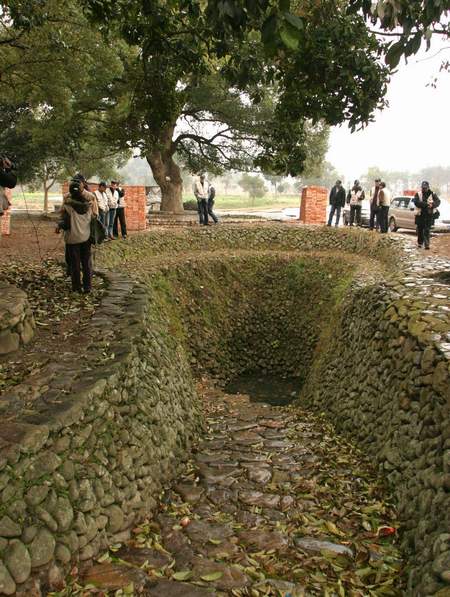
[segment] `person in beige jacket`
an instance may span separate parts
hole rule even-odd
[[[62,219],[56,231],[63,230],[66,247],[66,262],[70,271],[73,292],[91,292],[92,280],[91,247],[90,237],[91,233],[91,220],[98,216],[98,207],[95,195],[85,190],[83,182],[77,180],[72,182],[69,188],[69,192],[64,198],[61,213]],[[83,284],[81,284],[81,270],[83,274]]]

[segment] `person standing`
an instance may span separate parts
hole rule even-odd
[[[352,189],[348,192],[347,200],[350,205],[350,226],[354,226],[353,225],[356,219],[357,226],[361,226],[361,219],[362,203],[365,197],[365,194],[358,180],[355,180]]]
[[[379,195],[380,189],[381,179],[377,178],[374,182],[375,182],[374,190],[371,198],[370,205],[370,211],[369,228],[372,232],[375,228],[379,229],[378,228],[380,224],[379,219],[379,212],[382,210],[379,210],[380,205],[379,202]]]
[[[65,197],[61,210],[62,220],[56,232],[63,228],[66,247],[70,260],[70,272],[73,292],[80,292],[89,293],[92,285],[91,244],[90,240],[91,230],[91,219],[98,216],[98,208],[95,196],[85,190],[81,181],[73,181],[69,188],[69,195]],[[81,285],[81,270],[83,274],[83,282]]]
[[[378,198],[378,210],[377,217],[380,230],[381,233],[388,233],[388,217],[391,199],[390,193],[386,187],[386,183],[381,181],[380,181],[379,185]]]
[[[440,204],[440,200],[436,194],[432,192],[428,181],[423,181],[421,184],[421,191],[414,196],[414,203],[417,209],[415,220],[417,232],[418,247],[421,248],[424,246],[426,250],[430,250],[430,229],[434,223],[435,215],[435,211]]]
[[[328,220],[328,226],[332,225],[334,214],[336,214],[336,221],[335,226],[337,227],[339,224],[341,210],[345,205],[345,191],[342,185],[342,180],[337,180],[335,184],[332,188],[329,195],[329,203],[331,207]]]
[[[120,224],[121,235],[123,239],[127,238],[127,233],[125,211],[126,204],[125,201],[125,191],[117,182],[117,191],[119,196],[115,219],[114,222],[113,234],[116,239],[119,235],[118,228]]]
[[[103,226],[107,229],[108,207],[108,196],[106,191],[107,187],[107,183],[103,181],[99,183],[98,188],[94,193],[96,197],[98,206],[98,211],[99,219]]]
[[[216,215],[213,210],[214,205],[215,201],[215,197],[216,193],[215,188],[211,185],[209,188],[207,207],[207,210],[209,215],[216,224],[218,223],[218,219]]]
[[[194,194],[197,200],[198,207],[199,221],[200,225],[208,226],[208,205],[207,205],[209,194],[209,185],[206,179],[205,174],[202,173],[199,178],[194,185]]]
[[[117,188],[117,181],[111,181],[110,186],[107,190],[108,202],[107,230],[107,237],[112,240],[114,239],[114,223],[119,200],[119,194]]]
[[[0,158],[0,219],[9,208],[10,203],[6,194],[5,188],[9,188],[11,189],[15,187],[17,183],[17,177],[14,171],[14,164],[6,157]],[[0,222],[0,238],[2,233],[1,219]]]

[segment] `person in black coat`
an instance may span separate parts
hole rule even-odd
[[[436,194],[431,191],[429,183],[427,181],[423,181],[421,185],[421,191],[414,196],[414,203],[417,209],[415,220],[417,231],[418,248],[422,248],[423,245],[428,251],[430,248],[430,230],[436,217],[436,210],[440,204],[440,200]]]
[[[342,181],[337,180],[335,185],[331,189],[329,197],[329,203],[331,207],[328,220],[328,226],[332,226],[333,217],[336,212],[336,221],[335,226],[337,227],[339,224],[341,210],[345,205],[345,191],[342,185]]]
[[[13,169],[13,164],[8,158],[4,157],[0,159],[0,186],[12,189],[16,186],[17,182],[17,177]]]

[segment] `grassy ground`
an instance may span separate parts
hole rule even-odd
[[[300,201],[299,195],[276,195],[268,194],[264,197],[252,199],[245,195],[227,195],[223,196],[218,194],[215,201],[215,207],[218,209],[235,210],[250,209],[260,210],[263,209],[282,209],[286,207],[299,207]],[[189,195],[185,195],[184,200],[186,201],[195,199],[194,197]]]
[[[286,207],[298,207],[300,202],[299,195],[278,195],[268,194],[260,198],[251,199],[246,195],[223,195],[218,194],[215,205],[217,209],[234,210],[232,209],[241,210],[282,209]],[[35,210],[43,210],[44,200],[43,192],[23,192],[19,186],[13,193],[13,208]],[[62,198],[60,193],[51,193],[49,196],[49,208],[52,213],[54,203],[60,203]],[[184,194],[184,201],[194,200],[193,194]]]

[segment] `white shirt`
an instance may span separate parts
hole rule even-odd
[[[97,190],[94,193],[97,199],[98,206],[100,210],[105,211],[109,210],[108,209],[108,196],[106,192],[107,191],[103,191]]]
[[[203,183],[199,180],[195,182],[194,189],[194,195],[195,195],[197,199],[208,199],[209,193],[209,183],[205,180],[204,179]]]

